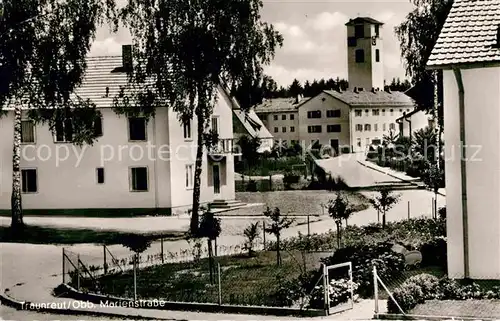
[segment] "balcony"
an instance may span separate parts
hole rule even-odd
[[[218,140],[215,146],[214,146],[208,150],[209,155],[214,156],[222,156],[230,154],[237,155],[241,155],[241,152],[235,142],[235,139],[231,138],[227,138],[223,139],[218,139]]]

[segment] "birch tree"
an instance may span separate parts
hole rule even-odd
[[[131,32],[134,46],[133,55],[138,62],[129,75],[129,90],[124,89],[116,100],[116,111],[122,114],[141,113],[148,118],[154,117],[156,107],[168,105],[177,113],[180,121],[185,124],[196,119],[196,140],[197,144],[190,230],[195,236],[199,226],[200,189],[204,148],[214,143],[215,138],[209,128],[210,118],[217,100],[217,90],[219,85],[227,83],[228,88],[235,88],[242,84],[262,77],[262,66],[269,63],[274,56],[275,48],[282,45],[282,37],[271,25],[261,21],[260,10],[263,5],[262,0],[129,0],[120,16]]]
[[[56,123],[71,121],[72,126],[66,126],[67,134],[71,134],[73,142],[77,144],[92,143],[97,137],[92,129],[96,118],[99,114],[94,105],[72,94],[81,83],[86,67],[85,59],[95,35],[97,26],[107,21],[116,23],[114,0],[5,0],[1,3],[0,26],[0,109],[13,110],[14,116],[11,207],[12,219],[11,225],[14,231],[23,227],[21,169],[21,122],[23,110],[37,123],[47,123],[51,130],[55,131]]]

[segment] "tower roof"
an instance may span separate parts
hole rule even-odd
[[[369,23],[377,25],[383,25],[383,23],[376,20],[372,18],[368,17],[356,17],[358,18],[351,19],[344,25],[349,26],[362,23]]]

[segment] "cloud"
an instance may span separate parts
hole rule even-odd
[[[93,44],[91,48],[90,55],[93,56],[98,56],[117,55],[121,54],[121,44],[116,41],[118,40],[114,37],[110,37],[103,40],[96,40]]]
[[[313,29],[317,31],[326,31],[331,30],[338,26],[342,26],[350,19],[345,14],[338,12],[322,12],[314,17],[310,24]]]

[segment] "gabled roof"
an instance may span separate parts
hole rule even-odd
[[[264,101],[259,105],[255,106],[255,113],[259,113],[286,112],[297,111],[297,107],[301,104],[296,104],[296,98],[275,98],[273,99],[268,99]],[[309,98],[303,98],[302,102],[303,101]]]
[[[340,91],[326,90],[325,93],[353,107],[370,106],[389,106],[414,107],[414,101],[408,96],[402,92],[394,91],[390,92],[382,91],[361,91],[357,92],[351,91]]]
[[[500,62],[500,49],[494,47],[497,41],[497,33],[500,23],[500,0],[455,0],[453,5],[439,36],[427,64],[431,68],[437,68],[457,64],[485,63]]]
[[[273,136],[264,125],[253,109],[251,109],[248,111],[233,109],[233,112],[241,123],[245,128],[249,135],[255,138],[257,137],[262,139],[266,139],[273,138]]]
[[[383,23],[376,20],[372,18],[368,17],[356,17],[358,18],[351,19],[344,25],[348,26],[364,23],[369,23],[377,25],[383,25]]]

